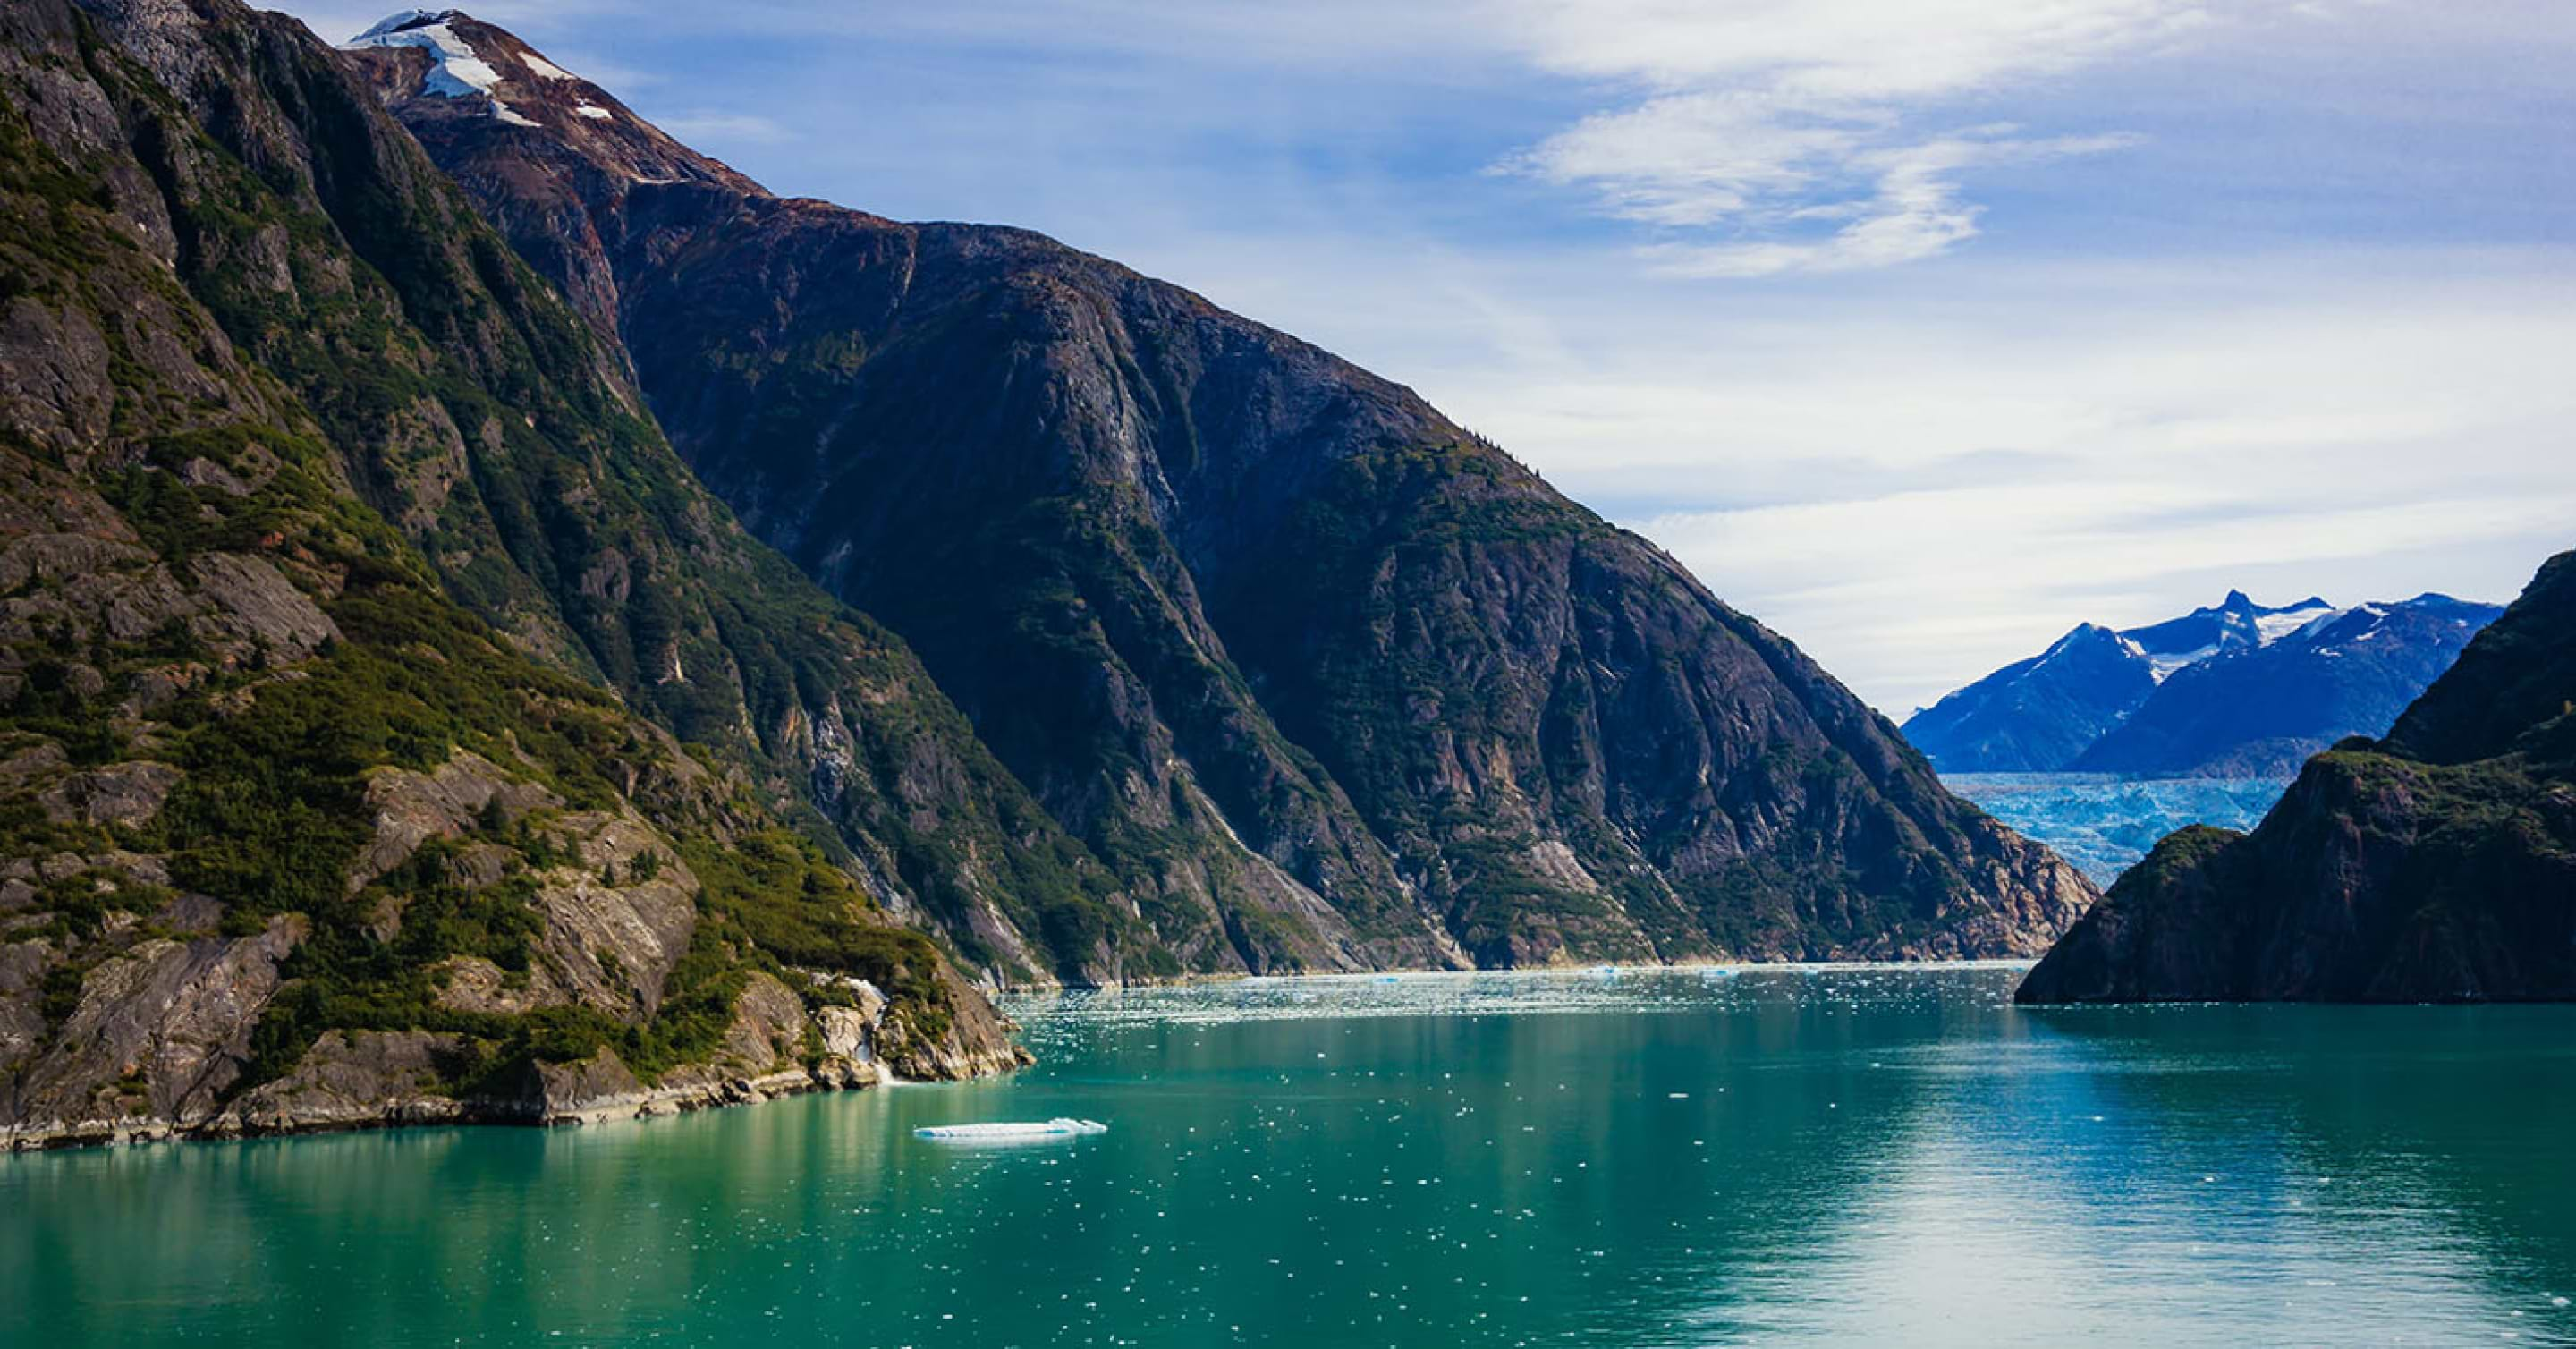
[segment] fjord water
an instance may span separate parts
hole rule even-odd
[[[1015,1005],[1043,1065],[1008,1081],[824,1096],[656,1121],[569,1130],[447,1129],[0,1158],[0,1344],[81,1344],[1407,1345],[2576,1343],[2576,1007],[2013,1009],[2006,968],[1457,976],[1280,981],[1060,997]],[[1064,1115],[1106,1120],[1110,1133],[1033,1146],[959,1148],[914,1139],[917,1125]]]

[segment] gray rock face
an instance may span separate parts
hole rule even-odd
[[[302,919],[282,916],[257,935],[235,939],[147,940],[96,965],[81,982],[77,1006],[46,1048],[15,1077],[6,1114],[6,1132],[112,1132],[136,1115],[186,1124],[210,1117],[247,1058],[252,1029],[279,982],[279,965],[306,931]]]
[[[369,776],[365,800],[374,813],[374,838],[350,874],[348,889],[353,893],[405,862],[422,843],[432,838],[456,838],[473,828],[487,808],[499,801],[505,821],[514,820],[533,809],[561,807],[561,798],[538,784],[521,781],[471,751],[459,749],[436,772],[427,774],[387,766]]]
[[[48,817],[58,822],[80,820],[92,824],[140,828],[152,821],[183,774],[171,764],[132,762],[71,774],[40,797]]]
[[[193,570],[199,592],[211,601],[230,627],[255,641],[268,660],[287,664],[310,656],[326,642],[339,639],[338,627],[318,606],[270,563],[257,558],[215,552],[194,559]]]
[[[688,949],[699,884],[640,819],[587,813],[564,817],[561,828],[576,839],[583,870],[573,874],[549,872],[534,901],[545,925],[541,951],[578,1000],[614,1014],[649,1016],[658,1008],[665,979]],[[639,860],[647,855],[668,859],[651,879],[639,879]]]
[[[437,1060],[457,1050],[456,1037],[415,1030],[402,1032],[330,1031],[319,1038],[289,1075],[250,1090],[231,1106],[222,1131],[261,1134],[312,1132],[406,1124],[457,1122],[466,1119],[469,1107],[444,1089]]]

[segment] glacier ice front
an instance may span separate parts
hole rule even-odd
[[[916,1136],[934,1141],[953,1142],[1004,1142],[1098,1134],[1107,1132],[1107,1125],[1093,1120],[1059,1117],[1041,1122],[1000,1122],[924,1127],[915,1129]]]

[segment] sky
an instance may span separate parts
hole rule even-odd
[[[2399,599],[2430,590],[2502,602],[2576,532],[2576,4],[2549,0],[1419,0],[965,0],[945,6],[863,0],[496,0],[474,8],[688,142],[781,191],[904,218],[1020,224],[1175,282],[1406,383],[1586,504],[1666,547],[1718,595],[1790,638],[1895,718],[2090,621],[2128,627],[2215,602],[2232,586],[2265,601]],[[285,7],[336,41],[383,17],[380,7],[322,0]]]

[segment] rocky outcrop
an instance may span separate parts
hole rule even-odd
[[[182,776],[181,770],[165,763],[131,762],[66,775],[38,798],[48,817],[58,822],[81,821],[93,825],[139,829],[150,823]]]
[[[280,965],[308,928],[300,918],[280,917],[252,937],[144,940],[98,962],[81,977],[69,1017],[12,1076],[0,1135],[12,1139],[108,1136],[141,1121],[164,1121],[182,1128],[213,1116],[249,1059],[252,1034],[261,1012],[281,982]]]
[[[499,822],[507,824],[535,809],[561,808],[562,799],[539,784],[519,781],[473,751],[459,748],[435,772],[421,773],[395,767],[380,768],[368,776],[364,800],[374,814],[374,837],[349,873],[347,888],[353,893],[409,860],[419,845],[433,838],[457,838],[475,827],[489,811],[497,810]]]
[[[2576,553],[2547,562],[2531,585],[2402,716],[2386,741],[2350,740],[2309,761],[2280,803],[2247,835],[2196,827],[2168,837],[2053,947],[2015,992],[2022,1003],[2232,1000],[2437,1001],[2576,999],[2576,685]]]
[[[1583,510],[1402,387],[1180,290],[1018,229],[897,223],[819,202],[783,200],[662,135],[589,81],[564,78],[511,34],[454,12],[425,17],[499,74],[487,97],[428,91],[419,57],[371,44],[356,50],[382,97],[518,250],[622,350],[646,401],[699,477],[807,573],[902,634],[1006,766],[1120,892],[1039,912],[974,891],[931,892],[924,906],[969,959],[998,978],[1129,979],[1173,974],[1665,959],[2035,953],[2093,897],[2083,878],[1946,793],[1888,725],[1776,635],[1717,601],[1664,555]],[[819,755],[838,742],[827,717],[809,717]],[[899,782],[936,778],[938,765],[907,763]]]
[[[442,1060],[462,1053],[461,1037],[417,1030],[395,1032],[332,1030],[319,1037],[289,1074],[247,1092],[223,1115],[190,1132],[212,1135],[310,1133],[399,1125],[466,1122],[469,1105],[454,1094],[443,1077]]]

